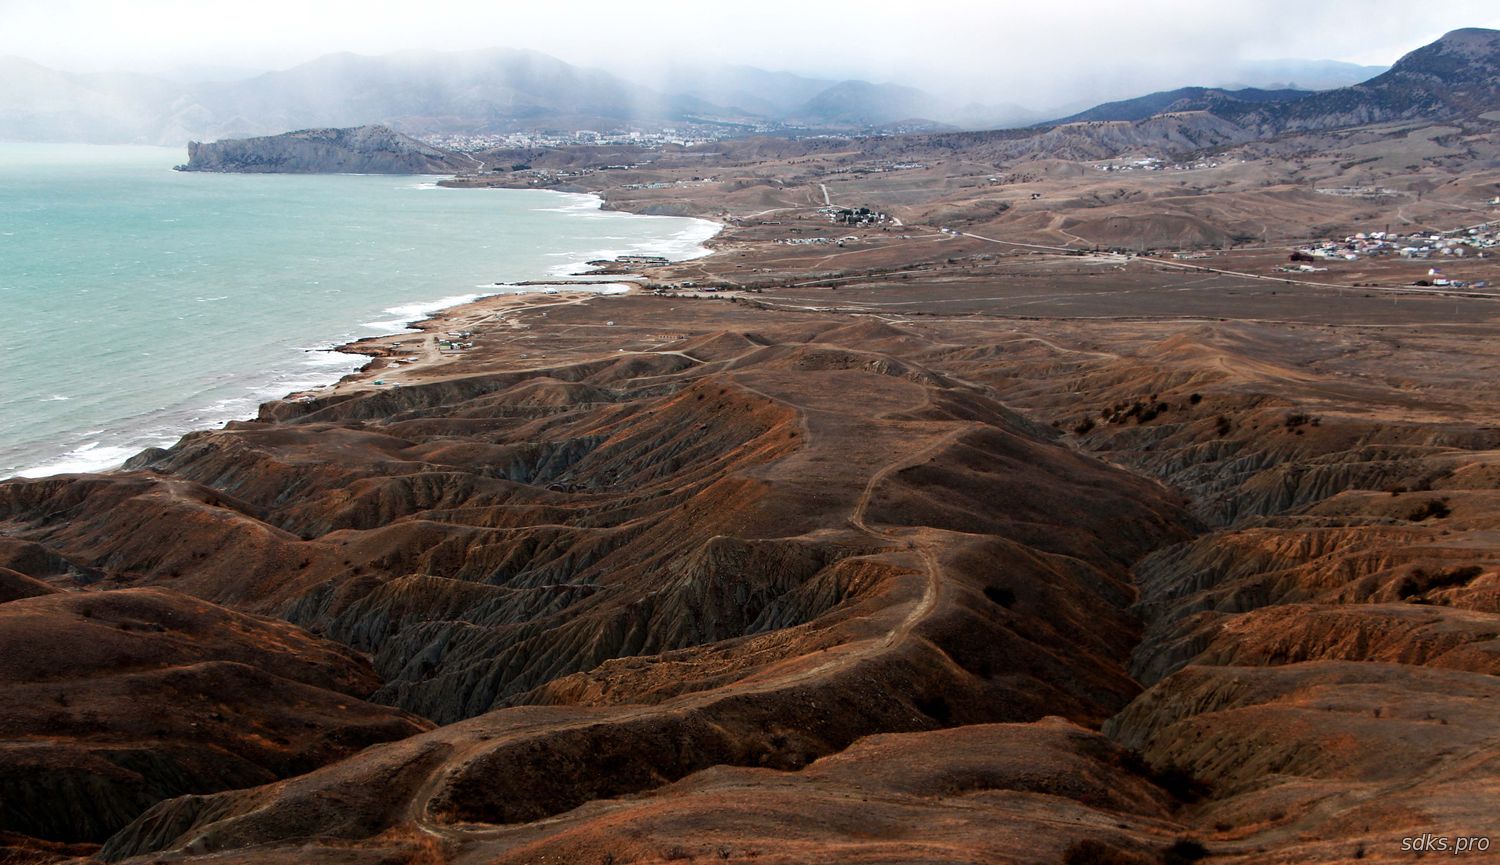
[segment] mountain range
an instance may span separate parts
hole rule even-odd
[[[651,128],[697,123],[763,128],[770,126],[845,132],[897,127],[927,129],[986,129],[1020,127],[1046,120],[1049,114],[1010,103],[965,103],[902,84],[818,78],[739,65],[670,65],[646,82],[575,65],[535,51],[498,48],[463,52],[407,51],[376,56],[336,53],[284,70],[238,76],[195,70],[160,77],[127,72],[82,74],[62,72],[19,58],[0,58],[0,140],[170,144],[274,134],[295,129],[382,124],[408,134],[490,134],[510,131]],[[1272,79],[1327,84],[1365,78],[1373,69],[1329,61],[1277,61],[1237,68],[1235,76],[1259,83]]]
[[[1060,120],[1019,129],[867,139],[865,147],[894,159],[922,159],[934,152],[961,149],[971,157],[995,163],[1026,157],[1101,159],[1139,151],[1174,156],[1301,132],[1313,132],[1401,120],[1452,121],[1492,118],[1500,102],[1500,30],[1457,30],[1403,57],[1387,71],[1366,82],[1323,92],[1189,87],[1103,104]],[[368,125],[352,129],[314,129],[250,139],[191,145],[188,171],[321,172],[461,173],[504,160],[428,147],[388,126]],[[847,126],[872,126],[881,106],[915,107],[919,91],[903,92],[861,82],[843,82],[819,93],[798,107],[789,99],[777,111],[801,110]],[[741,70],[709,82],[693,100],[715,95],[772,109],[777,85],[758,70]]]

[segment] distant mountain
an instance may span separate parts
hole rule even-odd
[[[1020,106],[1011,104],[990,105],[978,104],[958,105],[923,90],[894,84],[874,84],[864,81],[850,80],[833,85],[790,112],[787,119],[801,124],[813,126],[839,127],[940,126],[963,129],[992,129],[1026,125],[1040,119],[1041,115]]]
[[[671,64],[650,79],[658,91],[697,99],[738,113],[765,118],[784,118],[814,97],[839,83],[833,80],[808,77],[787,72],[771,71],[743,65]]]
[[[896,84],[828,80],[743,66],[706,64],[670,66],[651,78],[655,88],[528,50],[490,49],[464,52],[413,51],[374,56],[345,53],[328,55],[286,70],[245,75],[243,71],[202,69],[205,79],[190,85],[171,78],[119,73],[72,75],[18,59],[0,59],[0,139],[178,144],[187,141],[263,136],[295,129],[357,126],[376,122],[407,134],[487,134],[529,130],[616,129],[629,126],[658,127],[694,122],[781,123],[846,132],[901,125],[974,129],[1024,125],[1041,118],[1015,105],[956,105],[930,93]]]
[[[347,129],[312,129],[259,138],[225,140],[211,143],[190,142],[189,162],[178,169],[187,171],[250,173],[323,173],[424,174],[453,173],[476,165],[472,158],[429,146],[383,126],[373,125]]]
[[[107,143],[149,140],[155,114],[177,89],[166,83],[142,75],[74,75],[53,70],[20,58],[0,58],[0,121],[0,140],[44,140]]]
[[[1323,91],[1240,89],[1189,87],[1101,105],[1044,125],[1049,127],[1091,121],[1128,121],[1142,127],[1140,136],[1111,131],[1107,142],[1097,134],[1092,141],[1058,140],[1052,144],[1075,151],[1102,154],[1127,141],[1141,147],[1151,141],[1162,151],[1181,152],[1184,144],[1198,147],[1223,146],[1287,133],[1324,130],[1396,121],[1457,121],[1500,109],[1500,30],[1466,29],[1452,32],[1404,56],[1387,71],[1359,84]],[[1197,111],[1197,118],[1181,117],[1171,128],[1180,141],[1162,137],[1159,125],[1145,128],[1159,117]],[[1025,143],[1006,145],[1012,150],[1039,144],[1040,138]]]
[[[184,85],[161,78],[127,74],[71,75],[17,59],[0,59],[0,139],[161,143],[263,135],[314,127],[348,127],[377,122],[407,133],[488,133],[532,129],[616,128],[625,124],[668,125],[701,116],[713,118],[735,113],[690,95],[666,95],[605,72],[578,67],[538,52],[497,49],[467,52],[414,51],[377,56],[334,54],[288,69],[235,80]]]
[[[1329,60],[1275,59],[1274,60],[1244,61],[1224,80],[1215,82],[1220,89],[1235,90],[1250,88],[1270,90],[1324,90],[1340,88],[1367,81],[1388,70],[1389,66],[1372,66]]]
[[[1453,31],[1432,43],[1406,55],[1384,73],[1364,83],[1314,94],[1299,100],[1266,104],[1240,102],[1216,106],[1212,112],[1262,134],[1315,130],[1412,119],[1454,120],[1500,109],[1500,31],[1472,28]]]
[[[187,84],[165,78],[123,73],[73,75],[14,58],[0,60],[0,140],[67,141],[179,144],[186,141],[272,135],[288,130],[381,124],[404,134],[487,134],[526,130],[652,128],[691,122],[777,124],[848,133],[897,128],[985,130],[1023,127],[1044,119],[1035,112],[1009,104],[956,104],[941,96],[900,84],[830,80],[732,65],[670,66],[649,86],[532,51],[491,49],[465,52],[412,51],[376,56],[334,54],[282,71]],[[1495,30],[1459,30],[1412,54],[1366,82],[1312,94],[1293,88],[1191,87],[1108,103],[1064,119],[1138,121],[1166,112],[1199,111],[1227,120],[1254,136],[1286,129],[1315,129],[1415,116],[1456,117],[1494,108],[1497,74]],[[1373,69],[1331,61],[1287,61],[1248,63],[1239,72],[1295,80],[1300,87],[1315,87],[1334,79],[1360,76]]]
[[[588,128],[634,121],[659,123],[683,118],[688,112],[713,110],[699,100],[670,98],[602,71],[581,68],[535,51],[495,49],[469,52],[414,51],[377,56],[338,54],[243,81],[199,89],[198,100],[233,132],[294,129],[313,125],[348,126],[377,121],[407,133],[472,133],[534,128]]]
[[[877,84],[852,80],[839,83],[821,92],[792,112],[792,119],[813,125],[878,126],[915,119],[931,120],[951,110],[935,97],[918,89],[894,84]]]
[[[739,65],[673,64],[655,73],[643,71],[641,81],[653,84],[659,91],[682,97],[692,97],[750,120],[784,122],[809,127],[848,130],[870,129],[906,124],[935,128],[943,125],[971,130],[1026,125],[1045,116],[1016,105],[957,105],[934,94],[910,87],[857,80],[836,81]]]
[[[1186,87],[1174,90],[1158,92],[1135,98],[1102,104],[1082,112],[1050,122],[1057,124],[1096,121],[1140,121],[1159,114],[1186,111],[1214,111],[1232,103],[1260,104],[1296,101],[1311,95],[1311,91],[1297,90],[1263,90],[1252,88],[1231,91],[1217,88],[1197,87]]]

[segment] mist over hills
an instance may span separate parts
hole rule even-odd
[[[962,149],[969,157],[995,162],[1021,158],[1105,159],[1133,152],[1172,156],[1273,138],[1289,133],[1313,133],[1398,120],[1487,122],[1500,103],[1500,31],[1468,29],[1454,32],[1403,57],[1393,68],[1367,82],[1326,92],[1189,87],[1103,104],[1060,120],[1021,128],[968,133],[935,128],[933,134],[867,138],[864,146],[901,160],[926,160],[934,150]],[[389,126],[365,124],[353,129],[316,129],[191,147],[189,170],[275,172],[367,171],[405,173],[416,170],[464,172],[509,162],[427,147]],[[911,88],[844,81],[824,89],[799,106],[789,92],[776,109],[788,118],[815,117],[832,128],[864,130],[910,127],[929,95]],[[795,89],[814,90],[817,80],[739,68],[716,78],[706,75],[699,95],[678,97],[659,110],[684,110],[681,106],[707,104],[706,95],[727,96],[738,102],[774,107],[777,93]],[[578,102],[577,112],[608,110],[607,93],[595,103]]]
[[[1148,94],[1140,97],[1101,104],[1084,111],[1050,122],[1058,124],[1103,121],[1140,121],[1162,113],[1189,111],[1212,111],[1216,108],[1232,103],[1269,103],[1294,101],[1311,95],[1310,91],[1290,89],[1268,90],[1249,88],[1236,90],[1202,87],[1188,87]]]
[[[648,80],[636,81],[608,72],[575,65],[535,51],[500,48],[466,52],[407,51],[375,56],[334,53],[285,70],[259,73],[193,67],[158,76],[126,72],[73,74],[17,58],[0,58],[0,140],[166,144],[274,134],[295,129],[383,124],[407,134],[491,134],[511,131],[646,128],[696,124],[744,126],[748,131],[779,127],[847,132],[897,127],[920,129],[989,129],[1028,126],[1061,112],[1033,110],[1001,99],[964,103],[904,84],[822,78],[734,65],[670,65]],[[1257,84],[1274,77],[1310,87],[1356,77],[1373,69],[1329,61],[1276,61],[1239,67],[1235,76]]]
[[[1366,81],[1388,70],[1388,66],[1364,65],[1332,60],[1310,60],[1283,58],[1283,59],[1243,61],[1226,80],[1211,82],[1214,87],[1230,90],[1251,88],[1271,90],[1296,90],[1313,91],[1337,89]]]
[[[1215,113],[1263,133],[1314,130],[1415,118],[1445,120],[1471,116],[1500,106],[1500,30],[1466,28],[1450,32],[1434,42],[1406,54],[1386,72],[1360,84],[1316,94],[1300,100],[1259,104],[1240,102],[1216,107]]]

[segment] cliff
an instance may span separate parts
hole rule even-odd
[[[189,161],[178,170],[241,173],[360,173],[383,174],[448,174],[473,166],[462,154],[435,148],[383,126],[368,125],[346,129],[311,129],[264,137],[188,143]]]

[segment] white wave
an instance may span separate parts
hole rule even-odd
[[[40,400],[40,401],[44,402],[67,401],[73,398],[68,396],[58,394],[54,394]]]
[[[20,477],[37,478],[60,474],[95,472],[117,468],[127,459],[137,453],[138,449],[114,446],[103,446],[101,442],[94,441],[69,451],[53,462],[23,469],[16,474]]]
[[[481,294],[466,294],[446,297],[438,300],[391,307],[382,311],[398,317],[390,319],[362,323],[364,327],[387,333],[399,333],[410,329],[412,323],[429,317],[434,313],[447,308],[473,302],[484,295]]]
[[[323,349],[306,349],[307,355],[302,361],[302,365],[312,367],[348,367],[352,368],[362,364],[368,360],[366,356]]]
[[[573,193],[557,192],[549,190],[537,190],[547,192],[554,196],[564,196],[564,203],[557,206],[534,208],[540,212],[583,213],[594,211],[601,211],[604,203],[602,197],[589,193]]]

